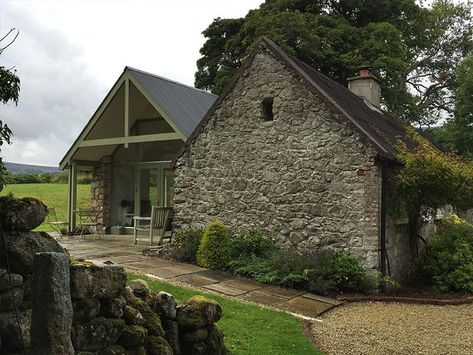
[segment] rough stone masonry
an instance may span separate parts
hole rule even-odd
[[[327,249],[343,250],[358,257],[365,267],[378,268],[378,219],[380,188],[380,173],[374,162],[375,150],[362,135],[354,131],[340,115],[334,112],[316,95],[308,90],[293,73],[268,50],[262,46],[254,59],[213,113],[189,147],[176,162],[175,199],[175,223],[177,228],[202,226],[216,219],[221,220],[237,233],[256,228],[263,230],[280,245],[306,252]],[[268,98],[273,98],[273,120],[264,120],[262,101]]]

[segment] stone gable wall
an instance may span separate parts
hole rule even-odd
[[[346,251],[358,257],[367,268],[378,268],[378,218],[380,187],[380,174],[374,162],[375,150],[362,135],[352,129],[346,119],[331,111],[323,101],[300,83],[299,79],[267,50],[263,49],[256,56],[253,62],[220,105],[192,144],[176,163],[175,228],[202,226],[213,220],[220,219],[236,233],[255,228],[263,230],[280,245],[306,252],[313,252],[319,249],[336,249]],[[262,99],[273,97],[274,121],[263,120]]]

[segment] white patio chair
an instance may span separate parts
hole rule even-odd
[[[154,231],[159,231],[159,239],[158,244],[161,244],[164,238],[168,238],[171,239],[172,235],[172,230],[171,223],[173,211],[172,207],[159,207],[153,206],[151,212],[151,217],[134,217],[134,244],[137,244],[138,236],[138,232],[143,231],[148,233],[150,245],[154,245],[153,244]]]

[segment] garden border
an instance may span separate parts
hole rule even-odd
[[[419,304],[438,305],[442,306],[445,305],[452,305],[473,304],[473,296],[463,297],[465,298],[445,299],[437,299],[421,298],[411,297],[389,296],[348,296],[344,297],[335,298],[341,301],[350,303],[355,302],[394,302],[412,304]]]

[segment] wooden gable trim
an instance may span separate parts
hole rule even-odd
[[[125,117],[124,138],[129,138],[129,123],[129,98],[127,94],[129,94],[129,84],[131,81],[137,89],[161,115],[166,122],[172,127],[176,134],[168,139],[160,139],[165,136],[160,136],[154,135],[160,140],[170,140],[179,139],[186,141],[187,137],[181,129],[177,125],[168,113],[164,109],[147,91],[131,73],[129,69],[125,67],[124,71],[115,83],[110,91],[106,96],[92,116],[90,120],[69,149],[59,165],[60,169],[64,170],[68,165],[70,160],[80,147],[102,145],[109,145],[111,144],[102,142],[108,140],[116,138],[106,138],[102,140],[90,140],[97,142],[85,143],[90,141],[85,139],[100,118],[104,111],[113,99],[122,86],[125,85]],[[129,143],[146,142],[152,135],[146,135],[146,137],[138,138],[131,138],[131,140],[125,140],[121,143],[112,143],[115,144],[125,144],[126,147]]]

